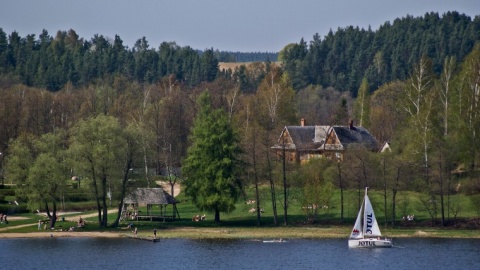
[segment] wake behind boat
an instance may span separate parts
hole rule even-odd
[[[348,244],[350,248],[365,248],[388,247],[392,247],[392,240],[385,238],[381,239],[382,234],[381,233],[374,213],[373,208],[369,199],[367,193],[368,188],[365,188],[365,195],[364,200],[361,206],[354,226],[352,230]]]
[[[281,239],[274,239],[272,240],[263,240],[263,243],[282,243],[287,242],[287,240]]]

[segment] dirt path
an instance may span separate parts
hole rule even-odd
[[[79,213],[78,215],[72,216],[67,216],[66,215],[65,220],[70,221],[75,221],[75,222],[79,221],[80,217],[84,219],[85,218],[95,217],[99,215],[98,214],[96,211],[95,213],[85,214]],[[116,209],[110,209],[112,210],[108,210],[108,214],[114,213],[118,213],[118,210]],[[70,214],[68,212],[62,213],[64,212],[59,212],[61,213],[56,215],[61,216],[66,214]]]
[[[111,238],[124,237],[127,235],[122,233],[108,232],[82,232],[74,231],[76,232],[60,231],[46,231],[42,230],[37,232],[23,233],[12,233],[0,234],[0,238],[33,238],[68,237],[94,237]]]
[[[59,211],[57,214],[58,218],[64,216],[66,221],[78,222],[81,216],[82,219],[93,217],[95,217],[99,214],[96,212],[88,214],[77,212],[65,212]],[[37,226],[39,223],[32,223],[30,224],[25,224],[0,228],[0,232],[8,231],[9,229],[24,228],[22,227]],[[165,181],[157,181],[157,184],[161,186],[167,193],[171,194],[171,187],[169,183]],[[180,186],[177,182],[174,186],[174,198],[182,191]],[[10,221],[23,218],[24,217],[18,217],[12,216],[14,217],[9,217]],[[113,209],[108,211],[108,213],[118,213],[117,209]],[[47,217],[46,213],[38,213],[42,217]],[[69,215],[72,214],[78,214],[79,215]]]
[[[63,212],[61,211],[57,213],[58,218],[59,217],[75,213],[78,213],[78,215],[68,216],[64,217],[66,221],[77,222],[79,221],[80,217],[84,219],[84,218],[88,218],[97,216],[99,214],[97,213],[83,214],[79,212]],[[0,232],[8,231],[8,230],[26,227],[32,226],[36,226],[39,224],[35,222],[36,223],[18,225],[14,226],[8,226],[1,228],[0,227]],[[108,211],[109,214],[118,212],[117,209],[113,209]],[[8,218],[11,220],[10,221],[22,218],[20,217],[13,217],[15,216]],[[46,213],[39,213],[38,215],[42,217],[42,218],[46,217]]]
[[[37,225],[37,223],[33,223],[35,224],[25,224],[13,226],[8,226],[1,228],[0,227],[0,232],[9,231],[7,230],[20,228],[27,227]]]
[[[172,195],[171,192],[171,186],[168,182],[164,181],[156,181],[156,183],[162,187],[164,191],[165,191],[169,194]],[[177,183],[175,183],[174,188],[174,192],[173,197],[179,196],[178,195],[181,191],[181,186]]]

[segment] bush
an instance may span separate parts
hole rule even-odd
[[[0,196],[15,196],[15,191],[14,189],[6,188],[4,189],[0,189]]]
[[[83,202],[91,200],[91,196],[90,194],[82,193],[67,193],[65,196],[65,200],[73,202]]]
[[[29,212],[25,205],[4,204],[0,204],[0,212],[9,215],[16,214],[27,213]]]
[[[467,195],[471,195],[480,194],[480,182],[476,179],[472,178],[468,178],[461,181],[460,185],[459,185],[462,192]]]
[[[97,205],[95,201],[89,201],[87,202],[80,202],[82,203],[75,202],[66,202],[64,206],[65,207],[65,211],[75,211],[73,212],[80,211],[88,211],[97,209]]]

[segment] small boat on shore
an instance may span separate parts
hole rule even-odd
[[[392,239],[381,238],[382,234],[381,233],[374,213],[373,208],[369,199],[367,193],[368,188],[365,188],[365,195],[364,200],[361,206],[354,226],[351,233],[350,237],[348,241],[348,246],[351,248],[367,248],[388,247],[392,247]]]

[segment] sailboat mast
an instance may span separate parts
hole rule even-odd
[[[368,187],[365,187],[365,193],[363,203],[363,224],[362,229],[364,237],[366,235],[367,225],[367,213],[366,209],[367,197]]]

